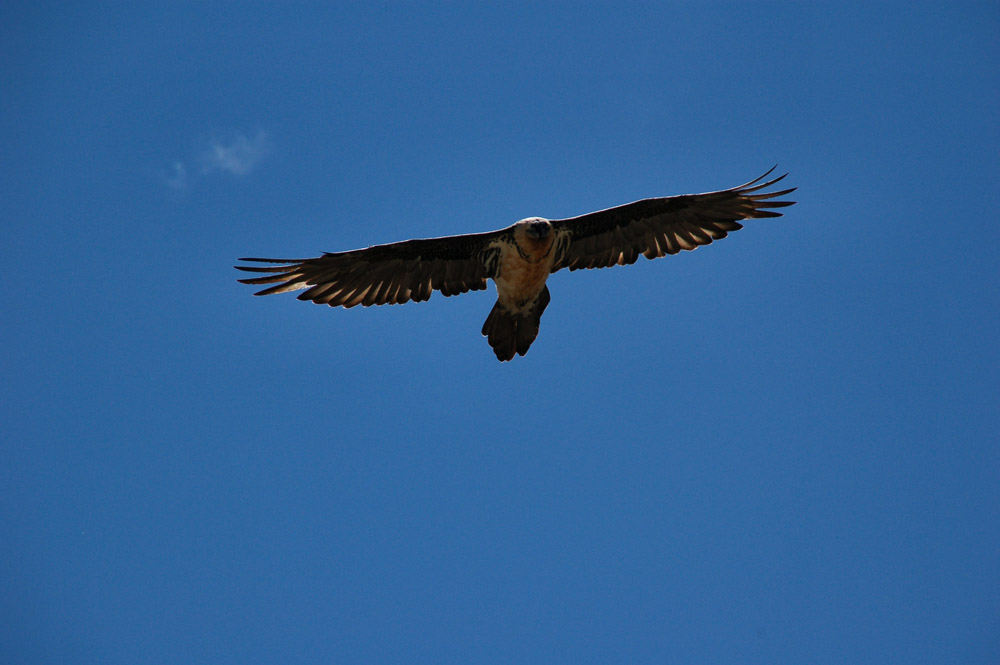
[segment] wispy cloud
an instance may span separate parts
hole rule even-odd
[[[208,147],[202,150],[191,159],[174,161],[162,174],[163,181],[172,189],[179,191],[187,190],[197,181],[217,173],[227,173],[235,177],[242,177],[251,173],[270,152],[271,144],[269,134],[261,129],[251,136],[241,133],[235,133],[223,138],[215,138],[208,142]]]
[[[226,141],[214,140],[209,148],[199,156],[203,174],[219,171],[226,172],[236,176],[248,175],[260,162],[269,150],[270,141],[266,132],[260,130],[251,138],[239,133]]]
[[[164,174],[164,180],[169,187],[176,190],[183,190],[187,188],[188,182],[187,170],[183,162],[178,161],[173,163],[170,171]]]

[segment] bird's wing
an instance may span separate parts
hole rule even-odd
[[[634,263],[640,254],[651,259],[708,244],[742,227],[738,220],[782,216],[770,209],[793,205],[793,201],[776,201],[772,199],[791,193],[795,188],[776,191],[761,191],[784,179],[784,175],[762,182],[773,171],[773,167],[767,173],[746,184],[726,190],[699,194],[647,199],[569,219],[551,221],[556,237],[556,257],[552,272],[562,269],[600,268]]]
[[[500,251],[510,232],[506,229],[492,232],[425,239],[417,239],[338,253],[328,253],[316,258],[300,260],[244,258],[240,261],[274,264],[266,266],[235,266],[241,270],[268,275],[238,280],[250,285],[277,284],[254,294],[263,295],[306,289],[298,298],[332,306],[343,306],[395,304],[429,299],[434,289],[448,296],[486,288],[488,279],[496,274]]]

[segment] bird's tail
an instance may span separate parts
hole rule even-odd
[[[524,312],[512,313],[497,301],[483,325],[482,334],[486,336],[497,357],[501,362],[511,360],[516,353],[523,356],[539,333],[540,318],[551,298],[546,285],[530,309]]]

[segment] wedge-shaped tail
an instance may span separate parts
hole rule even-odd
[[[482,328],[482,334],[486,336],[499,361],[509,361],[517,354],[524,356],[538,335],[541,317],[550,300],[550,295],[546,285],[538,296],[533,306],[524,312],[510,312],[497,301],[488,316]]]

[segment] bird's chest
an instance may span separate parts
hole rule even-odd
[[[529,244],[511,247],[501,259],[498,274],[495,279],[500,303],[513,312],[530,307],[544,286],[553,264],[552,242],[545,243]]]

